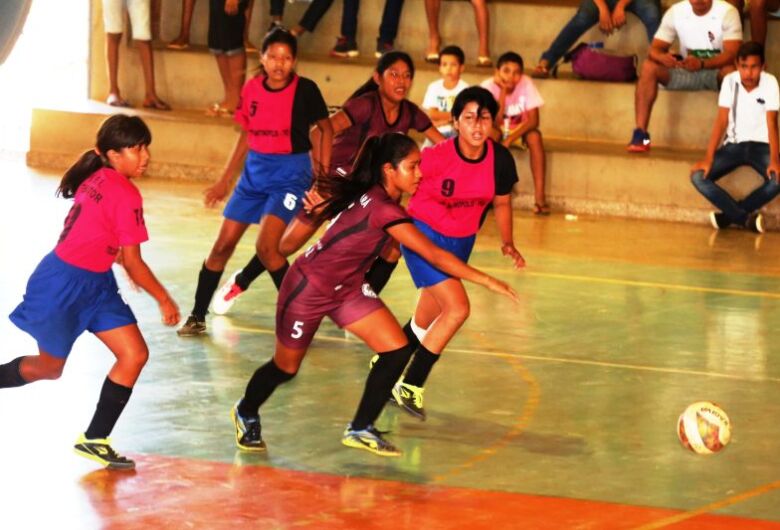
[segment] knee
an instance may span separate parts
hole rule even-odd
[[[149,356],[149,349],[145,346],[140,348],[132,350],[123,356],[122,362],[128,366],[132,367],[136,371],[140,371],[147,363]]]
[[[211,251],[209,258],[210,260],[227,261],[232,255],[235,249],[235,243],[231,242],[224,242],[218,240],[214,245]]]
[[[278,243],[271,243],[262,241],[257,243],[256,248],[256,252],[258,257],[266,268],[285,258],[280,252]]]
[[[658,72],[661,65],[653,60],[649,58],[643,62],[640,73],[640,80],[646,81],[647,80],[656,81],[658,77]]]
[[[55,365],[45,365],[39,368],[37,375],[37,379],[52,380],[56,380],[60,378],[63,372],[64,364],[59,364]]]
[[[300,368],[301,360],[297,359],[287,359],[274,357],[273,362],[279,370],[285,374],[284,381],[281,382],[284,382],[288,381],[294,378],[297,374]]]
[[[447,307],[443,309],[441,317],[455,325],[460,326],[467,320],[470,315],[470,304],[466,302],[464,303],[458,304],[451,307]]]
[[[543,145],[543,139],[541,131],[538,129],[533,129],[525,134],[524,138],[529,147],[537,147],[541,148]]]
[[[698,170],[691,173],[690,178],[692,183],[696,188],[700,188],[703,183],[705,179],[705,174],[703,170]]]

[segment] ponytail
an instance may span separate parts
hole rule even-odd
[[[413,61],[407,53],[397,50],[393,50],[382,55],[378,61],[375,72],[381,76],[389,67],[399,61],[404,62],[408,67],[413,79],[415,70]],[[372,75],[369,79],[354,92],[346,101],[349,101],[367,93],[378,90],[379,86],[374,80]]]
[[[382,185],[384,181],[383,165],[389,163],[396,169],[402,160],[418,147],[414,140],[401,133],[386,133],[379,136],[374,136],[367,139],[363,144],[358,154],[351,173],[347,177],[335,176],[322,182],[319,187],[322,194],[327,197],[323,207],[317,214],[319,220],[332,218],[351,204],[376,185]]]
[[[74,197],[80,185],[95,172],[104,167],[111,167],[106,154],[111,150],[120,151],[124,148],[150,144],[152,139],[150,130],[140,117],[119,114],[110,117],[103,122],[97,134],[95,149],[86,152],[65,173],[56,192],[56,196],[61,196],[67,199]]]

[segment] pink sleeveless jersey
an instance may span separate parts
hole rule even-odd
[[[235,114],[235,120],[248,134],[248,146],[254,151],[265,154],[288,154],[292,152],[292,128],[293,106],[299,79],[298,75],[293,75],[291,82],[285,87],[279,90],[268,89],[264,84],[265,76],[259,76],[247,81],[242,90],[241,99]]]
[[[64,222],[64,227],[55,250],[56,255],[71,265],[94,272],[105,272],[109,270],[121,246],[136,245],[148,240],[143,214],[142,198],[138,189],[124,176],[110,168],[104,168],[95,172],[80,185],[74,198],[74,203]]]
[[[479,230],[481,218],[485,210],[495,197],[496,191],[494,146],[491,140],[486,141],[484,153],[480,160],[470,161],[463,158],[457,151],[455,144],[456,137],[423,150],[420,168],[423,176],[417,191],[410,199],[407,209],[412,218],[422,221],[441,234],[452,237],[466,237],[476,234]]]

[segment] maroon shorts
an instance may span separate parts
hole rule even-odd
[[[297,265],[293,264],[286,274],[279,293],[276,318],[276,337],[285,346],[294,349],[306,349],[310,344],[323,318],[327,316],[340,327],[344,327],[385,306],[383,302],[368,288],[359,287],[326,293],[312,285]]]

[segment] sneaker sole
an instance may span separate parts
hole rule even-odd
[[[254,452],[258,453],[266,451],[266,447],[264,441],[262,447],[254,446],[248,446],[241,444],[240,439],[243,433],[241,431],[238,425],[238,420],[235,407],[231,408],[231,418],[234,424],[234,427],[236,431],[236,444],[238,448],[244,451],[249,452]]]
[[[187,331],[177,330],[177,335],[183,337],[190,337],[197,336],[206,335],[207,331],[204,329],[205,330],[195,332],[189,331]]]
[[[629,152],[634,153],[640,153],[649,152],[651,148],[649,147],[651,146],[642,146],[630,145],[625,149]]]
[[[131,462],[127,464],[120,464],[109,462],[93,454],[74,447],[73,452],[78,455],[98,463],[106,469],[111,470],[123,470],[127,471],[135,469],[135,463]]]
[[[425,421],[426,417],[425,413],[420,414],[420,413],[406,406],[400,398],[396,396],[394,391],[392,391],[389,401],[397,406],[410,415],[417,419],[421,421]]]
[[[342,445],[352,448],[362,449],[368,451],[372,453],[380,456],[393,457],[401,456],[402,454],[401,450],[391,451],[387,451],[380,449],[371,447],[359,441],[357,441],[351,438],[342,438]]]
[[[214,314],[219,315],[225,315],[232,307],[236,302],[242,293],[232,298],[228,301],[219,302],[219,296],[225,297],[221,293],[225,286],[233,284],[237,275],[238,275],[240,271],[236,271],[216,292],[211,304],[211,309]]]
[[[335,52],[331,51],[330,54],[331,57],[340,58],[355,58],[359,56],[359,52],[357,51],[343,52]]]

